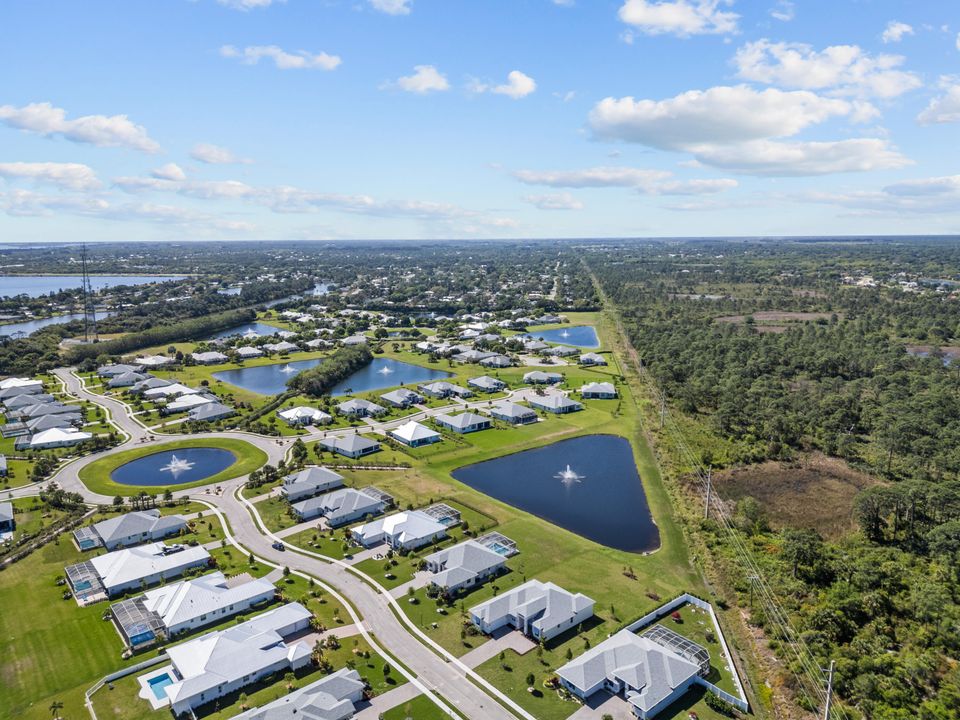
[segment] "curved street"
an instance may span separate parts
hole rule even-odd
[[[483,678],[429,638],[405,616],[391,595],[378,586],[375,580],[343,562],[298,549],[279,551],[271,547],[275,537],[260,524],[255,508],[238,494],[247,477],[241,477],[217,484],[220,493],[211,492],[211,485],[173,493],[175,497],[192,497],[212,505],[226,520],[234,540],[245,549],[268,562],[310,575],[340,592],[361,617],[364,629],[373,635],[389,654],[398,660],[416,676],[418,683],[439,695],[465,717],[480,720],[504,720],[518,717],[534,720],[532,716]],[[292,444],[292,439],[284,437],[282,446],[277,439],[238,431],[190,434],[158,434],[138,422],[122,401],[86,390],[73,368],[58,368],[54,373],[69,395],[97,404],[107,412],[113,425],[128,437],[122,444],[103,452],[75,459],[59,469],[50,479],[66,490],[78,493],[89,503],[103,504],[112,502],[113,498],[92,492],[79,479],[79,471],[92,461],[108,455],[124,452],[143,442],[211,437],[240,439],[258,447],[267,455],[269,463],[276,465]],[[384,433],[392,427],[406,421],[450,411],[481,407],[488,401],[470,403],[460,402],[441,408],[433,408],[399,420],[334,431],[316,430],[301,438],[308,440],[327,434],[362,432]],[[13,498],[38,494],[37,484],[8,491]]]

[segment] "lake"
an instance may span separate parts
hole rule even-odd
[[[629,442],[623,438],[611,435],[592,435],[562,441],[540,448],[521,452],[457,469],[452,474],[455,479],[492,497],[607,547],[637,553],[655,550],[660,546],[659,532],[651,515]]]
[[[599,348],[600,344],[595,328],[591,326],[573,326],[555,329],[532,331],[528,333],[531,337],[542,339],[546,342],[562,344],[585,348]]]
[[[230,467],[236,460],[236,456],[226,449],[198,447],[180,449],[173,451],[161,451],[131,461],[115,469],[110,476],[112,481],[119,484],[139,486],[161,486],[191,483],[210,477]]]
[[[68,289],[79,289],[82,283],[81,276],[41,276],[0,276],[0,296],[7,296],[11,297],[24,294],[33,297],[37,297],[61,290]],[[188,276],[178,275],[149,276],[135,275],[92,275],[90,279],[92,288],[96,291],[120,285],[139,285],[183,279]]]
[[[214,378],[221,381],[258,394],[267,395],[273,395],[283,392],[287,389],[286,381],[304,370],[318,365],[323,361],[322,357],[314,359],[302,360],[226,370],[213,373]]]
[[[214,335],[209,339],[218,339],[235,336],[239,336],[251,330],[262,336],[272,335],[279,332],[280,328],[262,323],[258,322],[252,322],[221,331]]]
[[[348,390],[357,393],[403,385],[413,385],[445,379],[452,376],[452,373],[424,367],[387,358],[374,358],[371,363],[334,386],[331,391],[331,396],[346,395]]]
[[[42,328],[52,325],[68,323],[73,320],[83,320],[83,313],[72,313],[44,318],[0,325],[0,336],[12,336],[18,333],[23,333],[29,335]],[[97,310],[96,317],[98,321],[114,314],[112,311],[105,311]]]

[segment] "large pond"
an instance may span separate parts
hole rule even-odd
[[[403,362],[387,358],[374,358],[370,364],[354,373],[333,387],[330,394],[335,396],[347,394],[348,392],[357,393],[402,385],[412,385],[441,380],[451,377],[452,373]]]
[[[25,294],[31,297],[37,297],[62,290],[80,288],[82,283],[81,276],[0,276],[0,296],[14,296]],[[91,286],[96,291],[120,285],[139,285],[164,282],[174,280],[180,280],[187,276],[163,275],[159,276],[118,275],[98,275],[90,277]]]
[[[660,543],[659,533],[651,515],[629,442],[625,438],[609,435],[592,435],[562,441],[543,447],[506,456],[461,468],[452,473],[456,480],[495,498],[600,544],[623,551],[640,553],[657,549]]]
[[[529,336],[542,339],[546,342],[563,344],[585,348],[598,348],[600,344],[595,328],[591,326],[573,326],[546,330],[530,331]]]
[[[64,324],[76,320],[83,320],[83,313],[74,313],[44,318],[0,325],[0,336],[29,335],[44,327],[59,324]],[[97,320],[101,320],[115,313],[110,311],[97,310],[96,315]]]
[[[214,378],[246,390],[263,395],[274,395],[286,390],[288,380],[306,369],[314,367],[322,362],[322,358],[303,360],[226,370],[213,373]]]
[[[211,339],[218,339],[235,336],[240,336],[251,330],[261,336],[268,336],[279,332],[280,328],[262,323],[258,322],[252,322],[221,331],[211,337]]]
[[[217,448],[196,447],[179,449],[174,451],[162,451],[133,460],[115,469],[110,476],[113,482],[126,485],[141,486],[165,486],[196,482],[213,476],[231,466],[236,460],[236,456],[228,450]]]

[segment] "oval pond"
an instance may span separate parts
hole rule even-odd
[[[237,459],[233,452],[219,448],[192,447],[175,450],[160,451],[128,462],[115,469],[110,475],[112,481],[119,484],[138,486],[164,486],[191,483],[213,476],[231,466]]]
[[[623,551],[640,553],[657,549],[660,543],[659,532],[651,515],[629,442],[623,438],[611,435],[592,435],[567,440],[457,469],[452,474],[455,479],[477,490],[600,544]]]

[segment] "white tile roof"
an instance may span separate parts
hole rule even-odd
[[[201,546],[187,547],[180,551],[162,555],[164,549],[168,547],[162,541],[132,548],[118,550],[92,558],[89,562],[93,565],[104,586],[109,592],[111,588],[124,586],[159,573],[170,573],[182,568],[189,567],[209,558],[209,553]]]
[[[157,613],[167,628],[176,627],[206,615],[212,615],[229,606],[240,604],[245,605],[259,598],[269,599],[274,595],[275,589],[272,583],[263,579],[254,579],[230,588],[222,572],[217,571],[194,579],[178,582],[147,591],[144,596],[144,606],[149,610]]]
[[[402,442],[409,444],[431,440],[440,439],[440,434],[433,430],[415,421],[410,420],[392,431],[389,434]]]

